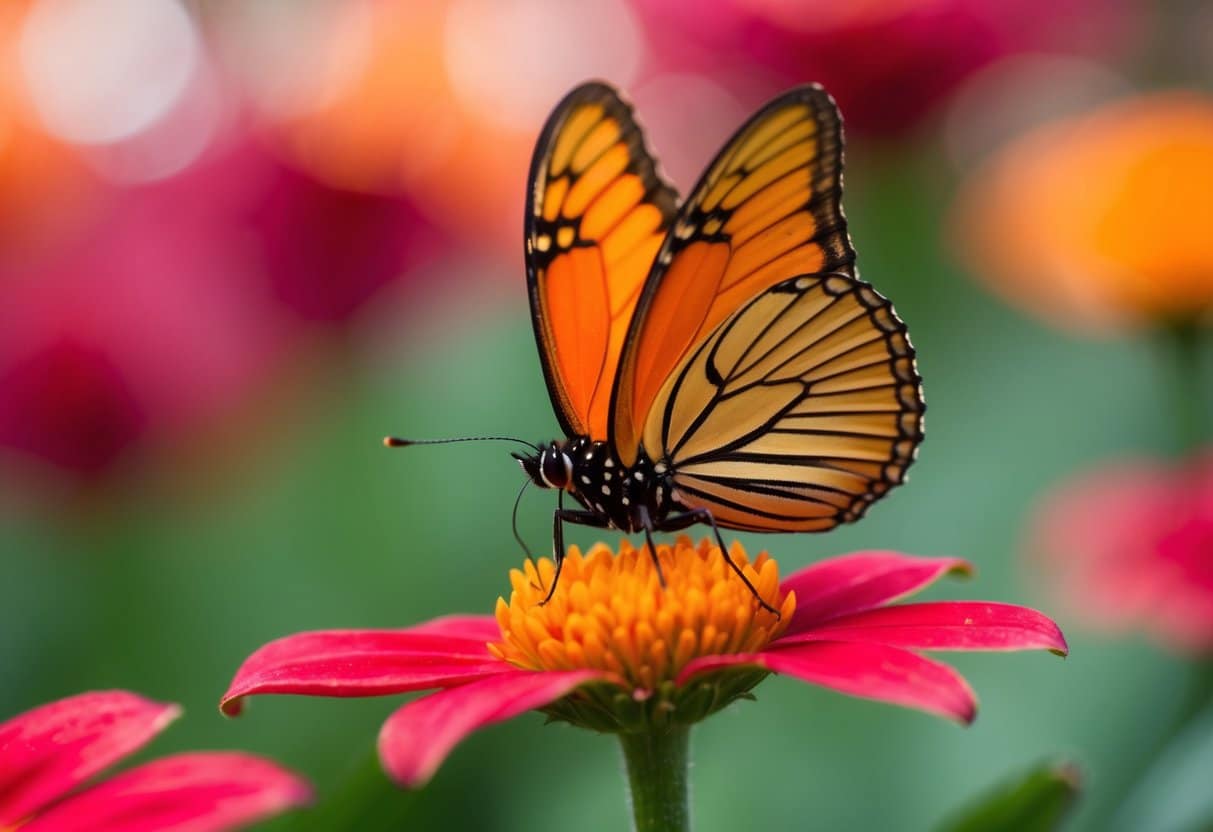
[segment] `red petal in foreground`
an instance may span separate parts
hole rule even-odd
[[[491,615],[451,615],[437,618],[408,629],[415,633],[429,633],[449,636],[455,638],[465,638],[482,644],[500,640],[501,631],[495,617]]]
[[[796,611],[785,634],[792,635],[839,616],[871,609],[918,591],[949,572],[968,574],[972,568],[965,560],[954,558],[917,558],[893,552],[875,551],[854,553],[822,561],[792,575],[782,585],[782,590],[796,592]]]
[[[918,709],[965,723],[971,722],[976,715],[976,698],[966,681],[952,668],[903,649],[871,643],[815,642],[757,653],[704,657],[689,664],[678,679],[680,685],[694,675],[739,664],[752,664],[851,695],[878,700]]]
[[[276,693],[346,697],[382,695],[465,683],[492,674],[513,669],[490,654],[482,641],[422,629],[399,630],[337,630],[299,633],[270,643],[255,652],[242,664],[220,704],[227,715],[238,715],[242,706],[241,697],[253,694]]]
[[[981,602],[933,602],[883,607],[836,618],[805,632],[780,639],[777,645],[815,641],[843,641],[864,642],[911,649],[954,650],[999,650],[1046,649],[1063,656],[1068,653],[1067,644],[1059,628],[1050,618],[1032,609],[1008,604]]]
[[[254,756],[233,752],[187,753],[160,759],[116,776],[49,809],[21,828],[23,832],[72,832],[86,828],[92,832],[155,832],[172,828],[197,832],[220,832],[248,824],[310,801],[310,790],[305,782],[270,762]]]
[[[10,826],[73,789],[82,782],[143,746],[179,714],[177,706],[154,702],[124,691],[104,691],[87,693],[50,703],[20,715],[0,725],[0,826]]]
[[[379,734],[379,753],[385,769],[394,780],[405,787],[414,787],[426,782],[457,743],[474,730],[546,705],[564,696],[580,685],[601,677],[599,671],[546,672],[517,671],[498,675],[424,697],[402,707],[387,720]]]

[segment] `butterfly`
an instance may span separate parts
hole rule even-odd
[[[787,91],[764,106],[734,133],[684,201],[661,177],[630,106],[607,84],[592,81],[574,89],[556,106],[539,136],[529,175],[525,221],[526,274],[532,319],[545,379],[565,439],[533,446],[534,454],[514,454],[534,485],[559,491],[553,534],[556,568],[549,599],[560,576],[566,523],[644,533],[653,556],[652,534],[708,524],[735,573],[747,580],[728,554],[719,529],[765,532],[821,532],[860,518],[872,503],[902,481],[923,436],[924,399],[908,332],[887,299],[858,277],[841,203],[843,134],[839,109],[823,88],[811,84]],[[564,508],[567,493],[581,508]]]

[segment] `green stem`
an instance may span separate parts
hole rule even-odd
[[[635,832],[690,832],[690,819],[688,798],[689,726],[673,726],[663,731],[619,734],[629,783]]]
[[[1164,331],[1167,364],[1166,373],[1169,377],[1170,395],[1175,423],[1175,450],[1182,455],[1194,450],[1204,442],[1211,418],[1206,401],[1206,391],[1203,378],[1201,329],[1196,325],[1180,323],[1172,326]]]

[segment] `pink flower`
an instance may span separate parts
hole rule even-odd
[[[127,188],[97,186],[90,212],[52,245],[7,246],[0,234],[0,450],[79,477],[96,477],[140,461],[139,453],[180,446],[245,413],[316,326],[338,327],[354,320],[384,288],[407,277],[438,249],[436,232],[403,196],[360,194],[332,187],[292,169],[248,139],[206,158],[168,180]]]
[[[180,713],[176,706],[156,703],[123,690],[85,693],[35,708],[0,725],[0,829],[20,828],[24,832],[149,832],[172,829],[205,832],[238,828],[308,802],[311,793],[305,782],[263,758],[235,752],[196,752],[169,756],[135,767],[94,785],[85,785],[93,776],[141,748]]]
[[[432,224],[419,212],[413,200],[394,193],[365,193],[333,186],[281,163],[274,163],[273,174],[251,208],[247,222],[274,299],[298,318],[320,324],[339,324],[354,318],[383,288],[415,272],[418,266],[437,256],[443,240]]]
[[[1080,474],[1045,496],[1032,523],[1030,550],[1034,564],[1047,573],[1051,587],[1061,600],[1092,627],[1113,631],[1141,627],[1161,643],[1181,651],[1207,653],[1213,649],[1213,451],[1179,464],[1146,459],[1119,462]]]
[[[400,785],[415,786],[427,781],[454,746],[473,730],[537,708],[554,717],[603,732],[635,732],[672,724],[691,724],[744,695],[771,671],[853,695],[916,708],[968,724],[975,716],[976,698],[964,679],[950,667],[920,655],[919,650],[1003,650],[1043,648],[1065,655],[1066,642],[1054,622],[1024,607],[984,602],[933,602],[888,606],[889,602],[922,589],[945,574],[969,571],[963,560],[916,558],[892,552],[859,552],[818,563],[779,583],[777,564],[764,553],[751,563],[738,543],[730,552],[762,599],[781,613],[778,617],[762,608],[708,540],[695,546],[684,536],[675,545],[657,547],[666,586],[662,588],[647,553],[623,542],[617,556],[601,543],[584,555],[571,547],[552,602],[541,606],[555,568],[546,558],[511,573],[512,600],[499,599],[495,616],[451,616],[403,630],[347,630],[301,633],[268,644],[246,659],[221,702],[225,713],[238,714],[245,696],[266,693],[369,697],[438,687],[438,692],[403,705],[383,725],[378,744],[385,769]]]
[[[886,135],[914,127],[972,73],[1002,57],[1026,51],[1115,52],[1133,35],[1134,9],[1123,0],[1099,4],[1088,0],[1022,0],[1013,4],[980,0],[890,0],[844,3],[773,0],[730,0],[708,5],[682,0],[633,0],[657,39],[659,61],[673,69],[692,69],[732,81],[745,72],[779,76],[783,83],[814,81],[824,84],[839,103],[850,129]]]

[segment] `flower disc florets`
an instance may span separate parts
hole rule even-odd
[[[657,554],[666,584],[663,588],[648,552],[623,541],[617,555],[600,543],[583,555],[575,546],[570,548],[555,592],[548,604],[542,604],[555,575],[555,564],[546,558],[511,572],[512,593],[509,602],[499,598],[495,612],[503,640],[488,645],[491,653],[521,668],[549,671],[591,669],[609,673],[614,682],[588,687],[546,709],[551,715],[602,731],[634,730],[653,723],[694,722],[747,693],[766,673],[745,667],[698,677],[683,686],[676,683],[681,672],[692,660],[706,656],[758,652],[783,632],[795,609],[794,593],[781,594],[777,563],[764,552],[751,564],[740,544],[733,544],[730,554],[763,600],[781,613],[779,617],[763,609],[745,583],[732,571],[718,548],[706,539],[696,545],[682,536],[673,546],[658,545]]]

